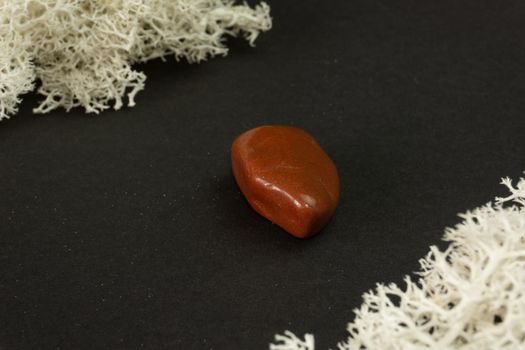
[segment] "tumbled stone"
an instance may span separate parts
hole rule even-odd
[[[328,223],[336,208],[339,198],[340,187],[337,169],[332,161],[310,134],[298,128],[286,126],[261,126],[242,133],[234,142],[231,149],[231,157],[233,174],[242,192],[253,209],[294,236],[300,238],[305,238],[316,234]]]

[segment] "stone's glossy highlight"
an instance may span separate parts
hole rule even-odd
[[[328,223],[336,208],[339,198],[340,186],[337,170],[333,162],[314,139],[306,132],[298,128],[285,126],[262,126],[248,131],[240,135],[234,142],[231,149],[231,157],[233,174],[242,192],[250,204],[257,212],[296,237],[305,238],[316,234]]]

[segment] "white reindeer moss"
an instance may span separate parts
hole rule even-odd
[[[38,92],[45,98],[33,112],[45,113],[62,106],[67,110],[81,105],[88,113],[97,113],[110,107],[118,109],[127,101],[127,106],[133,106],[135,94],[144,88],[145,74],[133,69],[132,64],[170,55],[178,59],[185,59],[191,62],[199,62],[216,55],[226,55],[227,50],[223,42],[225,35],[243,35],[252,45],[260,32],[270,29],[269,7],[264,2],[252,9],[245,5],[236,5],[230,0],[14,0],[0,0],[0,120],[16,113],[21,94],[31,90],[35,81],[39,84]]]
[[[507,177],[501,182],[509,188],[511,195],[505,198],[496,198],[495,202],[460,215],[463,221],[454,228],[447,229],[444,238],[450,244],[444,252],[433,245],[426,257],[420,260],[421,270],[417,273],[419,277],[416,283],[409,277],[405,278],[405,289],[393,284],[386,285],[378,284],[375,290],[365,294],[362,306],[355,311],[356,317],[347,327],[350,335],[347,341],[339,344],[340,350],[392,350],[396,349],[471,350],[507,349],[512,350],[525,349],[525,179],[521,178],[515,188]],[[269,347],[273,350],[314,350],[310,334],[306,336],[307,341],[303,342],[290,332],[276,336],[276,343]]]
[[[0,120],[17,111],[17,106],[20,101],[20,95],[25,93],[33,89],[33,82],[35,78],[34,68],[29,56],[26,51],[27,44],[22,36],[15,32],[6,32],[0,29]],[[3,27],[0,21],[0,28],[4,28]]]
[[[313,335],[309,334],[305,334],[304,341],[300,339],[291,332],[286,330],[283,335],[278,335],[280,334],[275,335],[275,339],[276,343],[274,344],[270,344],[270,350],[314,350],[314,339]]]

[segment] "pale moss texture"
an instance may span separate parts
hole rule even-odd
[[[229,0],[0,0],[0,120],[16,113],[20,96],[38,86],[38,93],[44,96],[44,100],[34,109],[34,113],[45,113],[60,107],[67,110],[81,105],[88,113],[96,113],[111,107],[118,109],[124,105],[133,106],[135,94],[144,88],[146,76],[133,68],[133,64],[167,56],[199,62],[216,55],[226,55],[227,49],[224,44],[225,35],[235,36],[243,35],[252,45],[260,32],[270,30],[271,24],[268,5],[263,2],[253,8],[245,4],[239,6]]]
[[[415,281],[409,277],[405,278],[406,287],[402,288],[394,284],[378,284],[375,290],[365,294],[363,303],[359,309],[354,310],[356,317],[348,326],[349,338],[337,346],[342,350],[395,350],[399,349],[468,350],[490,350],[495,349],[516,350],[525,349],[525,179],[521,179],[514,187],[508,177],[501,182],[509,189],[510,195],[505,198],[496,198],[495,202],[460,215],[463,221],[454,228],[447,229],[443,239],[450,243],[444,252],[433,246],[426,257],[420,260],[421,270],[416,274],[420,277]],[[275,344],[270,345],[271,350],[314,350],[312,335],[306,335],[305,342],[288,331],[276,337]]]

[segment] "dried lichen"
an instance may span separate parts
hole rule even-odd
[[[33,89],[33,83],[35,76],[33,66],[29,56],[25,51],[27,44],[20,35],[14,32],[5,31],[0,21],[0,120],[12,114],[16,113],[18,104],[20,100],[21,95]]]
[[[110,107],[120,109],[127,100],[127,106],[133,106],[136,93],[143,89],[146,76],[133,68],[133,64],[172,55],[178,60],[185,59],[191,62],[199,62],[216,55],[224,55],[228,52],[223,42],[225,35],[244,35],[252,45],[260,32],[271,28],[269,8],[264,2],[252,9],[245,5],[236,5],[230,0],[119,0],[112,1],[95,0],[0,0],[0,120],[14,114],[22,94],[32,89],[34,81],[39,82],[38,92],[45,98],[33,112],[45,113],[62,106],[67,110],[81,105],[88,113],[97,113]]]
[[[270,350],[314,350],[314,339],[313,335],[309,334],[305,334],[304,341],[300,339],[290,331],[285,331],[283,335],[279,334],[275,335],[275,344],[270,344]]]
[[[453,350],[504,349],[512,350],[525,349],[525,179],[521,179],[515,187],[507,177],[502,182],[512,192],[507,198],[496,198],[495,202],[460,215],[463,221],[454,228],[446,230],[444,240],[451,243],[444,252],[433,246],[426,257],[420,261],[421,268],[418,280],[414,281],[409,277],[405,278],[406,286],[402,288],[394,284],[386,285],[378,284],[375,290],[365,294],[362,306],[355,311],[356,317],[348,326],[349,336],[347,341],[339,344],[340,350],[448,349]],[[278,336],[272,349],[285,350],[314,350],[313,341],[308,346],[288,331],[284,336]]]

